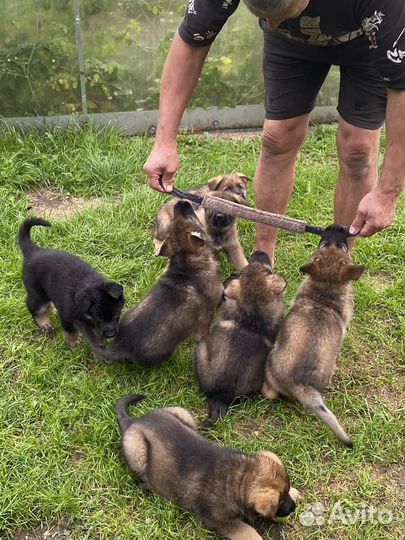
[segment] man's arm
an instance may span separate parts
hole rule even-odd
[[[177,130],[188,102],[198,81],[205,60],[211,45],[228,19],[236,11],[240,0],[189,0],[183,20],[173,40],[163,71],[161,81],[160,106],[160,116],[154,148],[144,167],[150,186],[162,192],[158,182],[159,178],[163,174],[163,182],[167,191],[172,191],[173,177],[179,165],[176,141]]]
[[[404,187],[405,175],[405,90],[399,90],[387,89],[386,133],[387,141],[381,177],[378,186],[364,197],[359,205],[356,217],[351,226],[350,233],[369,236],[389,226],[394,221],[396,201]]]
[[[166,60],[161,77],[160,110],[159,122],[153,151],[144,166],[144,170],[148,176],[149,186],[162,192],[158,182],[160,175],[163,175],[163,182],[167,191],[171,191],[172,179],[179,165],[176,140],[177,132],[182,116],[200,76],[204,62],[211,45],[203,47],[193,47],[188,44],[176,33]]]

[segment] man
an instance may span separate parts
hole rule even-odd
[[[264,57],[263,64],[266,118],[264,122],[261,153],[256,171],[255,188],[256,207],[281,214],[286,210],[294,183],[296,155],[307,133],[309,116],[317,94],[332,64],[340,65],[341,75],[338,110],[340,116],[337,137],[337,147],[340,169],[335,194],[335,221],[343,225],[349,225],[352,233],[367,237],[391,224],[394,218],[396,201],[403,187],[405,176],[405,1],[399,0],[244,0],[249,10],[259,18],[264,37]],[[177,129],[186,106],[196,85],[211,44],[227,19],[237,8],[240,0],[190,0],[182,23],[174,39],[164,67],[161,81],[160,118],[154,148],[144,167],[151,187],[160,191],[158,179],[162,173],[166,191],[171,191],[174,175],[179,165],[176,143]],[[278,230],[258,224],[256,228],[256,249],[264,251],[273,259]],[[381,175],[378,183],[378,156],[381,127],[385,119],[387,143]]]

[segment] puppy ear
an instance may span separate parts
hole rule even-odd
[[[213,191],[217,190],[217,189],[219,185],[222,181],[223,179],[223,175],[221,175],[211,179],[207,181],[210,190]]]
[[[282,294],[286,288],[287,287],[287,283],[283,277],[273,274],[272,274],[266,277],[272,291],[276,294]]]
[[[112,298],[116,299],[119,299],[123,294],[123,286],[115,282],[109,282],[105,285],[105,289],[108,295],[109,294]]]
[[[276,515],[279,503],[279,493],[270,487],[268,490],[262,490],[255,492],[251,493],[250,502],[254,509],[256,513],[265,518],[272,518]]]
[[[173,254],[173,249],[172,244],[169,238],[166,238],[156,250],[155,253],[156,256],[171,257]]]
[[[250,178],[246,176],[241,173],[236,173],[237,176],[243,181],[245,188],[247,187],[247,183],[252,180]]]
[[[224,291],[224,297],[227,298],[231,299],[236,300],[239,298],[241,292],[241,288],[240,279],[235,278],[227,285]]]
[[[161,246],[163,241],[155,238],[153,239],[154,249],[154,255],[157,256],[159,255],[159,250],[160,252]]]
[[[192,246],[197,249],[207,242],[203,233],[199,231],[191,231],[190,234]]]
[[[348,265],[344,265],[341,272],[341,277],[345,280],[358,280],[361,276],[365,270],[365,266],[349,264]]]
[[[192,231],[190,234],[192,237],[197,238],[203,241],[204,243],[205,239],[203,233],[199,231]]]
[[[298,268],[302,273],[311,275],[314,269],[314,263],[311,261]]]

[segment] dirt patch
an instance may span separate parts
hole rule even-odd
[[[238,434],[244,437],[249,437],[253,435],[258,436],[262,434],[264,430],[264,422],[257,419],[243,419],[238,423],[237,430]]]
[[[338,388],[340,383],[345,385],[349,394],[355,395],[360,391],[369,405],[373,410],[378,408],[382,405],[393,415],[397,414],[398,408],[398,404],[402,402],[403,395],[405,390],[404,377],[404,369],[400,358],[398,354],[382,345],[373,351],[363,342],[361,352],[354,355],[353,360],[344,362],[339,365],[330,386],[334,389]]]
[[[12,538],[12,540],[45,540],[60,539],[69,537],[71,531],[70,530],[58,525],[51,525],[50,528],[46,527],[30,530],[22,530],[16,533]]]
[[[381,463],[376,463],[373,468],[372,477],[377,480],[382,480],[391,484],[395,484],[399,487],[402,493],[402,487],[405,482],[405,466],[400,464],[396,464],[388,466]],[[405,494],[402,495],[405,496]]]
[[[376,290],[383,290],[391,286],[395,283],[395,278],[387,272],[382,270],[369,274],[368,278],[372,283]]]
[[[70,197],[68,198],[64,197],[59,193],[44,189],[41,189],[28,193],[30,204],[29,208],[35,216],[49,218],[59,219],[71,216],[75,212],[81,211],[86,208],[97,206],[102,202],[101,198]]]

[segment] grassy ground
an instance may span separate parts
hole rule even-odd
[[[0,300],[0,536],[24,538],[28,534],[96,539],[156,539],[213,538],[194,517],[157,496],[138,489],[119,457],[119,438],[114,413],[115,402],[125,393],[142,392],[149,396],[133,413],[175,404],[188,408],[199,420],[205,416],[205,404],[192,372],[193,339],[183,344],[173,358],[159,369],[146,371],[133,366],[111,365],[94,360],[84,344],[72,350],[65,347],[59,323],[53,340],[40,335],[25,307],[20,255],[16,241],[17,227],[28,213],[30,191],[45,187],[65,197],[91,197],[92,205],[67,218],[58,219],[51,230],[35,229],[35,238],[41,245],[69,250],[86,259],[106,276],[124,283],[128,307],[140,300],[162,274],[166,261],[154,258],[151,236],[154,217],[164,198],[146,188],[142,168],[152,142],[141,138],[127,139],[90,129],[83,132],[60,131],[50,135],[22,137],[10,131],[0,141],[0,195],[2,202],[0,233],[1,274]],[[217,443],[250,451],[270,448],[284,460],[294,485],[304,494],[295,518],[282,527],[261,523],[259,529],[263,535],[287,538],[398,539],[404,537],[403,517],[404,383],[405,212],[402,199],[395,224],[386,232],[358,242],[354,258],[357,263],[366,265],[368,271],[356,286],[355,314],[326,400],[356,443],[353,450],[345,449],[319,421],[293,403],[282,401],[272,403],[258,397],[244,400],[209,435]],[[288,214],[323,226],[332,222],[333,187],[337,171],[333,128],[321,127],[313,131],[299,157],[298,180]],[[180,145],[182,166],[177,185],[187,187],[224,172],[241,171],[253,177],[260,146],[259,138],[236,141],[183,136]],[[315,248],[316,238],[282,233],[277,254],[277,271],[288,279],[287,305],[291,300],[301,279],[298,269]],[[361,508],[391,511],[392,521],[385,525],[369,516],[354,518]],[[253,249],[254,224],[243,222],[239,229],[246,253]],[[224,277],[232,271],[223,259],[220,267]],[[321,503],[316,516],[308,510],[316,503]],[[99,204],[94,206],[94,197],[100,197]]]

